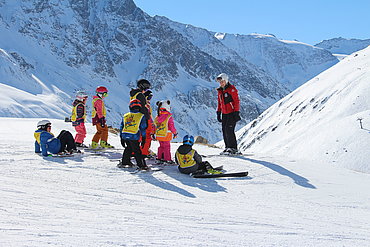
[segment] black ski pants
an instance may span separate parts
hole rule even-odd
[[[68,131],[66,130],[62,130],[58,136],[57,139],[59,139],[61,143],[61,147],[59,152],[66,152],[64,151],[71,152],[72,150],[76,150],[76,146],[73,135]]]
[[[194,166],[183,168],[179,166],[178,165],[178,170],[182,173],[186,174],[195,173],[203,173],[207,172],[208,169],[213,169],[213,168],[208,161],[203,161],[205,162],[196,163]]]
[[[135,159],[138,167],[143,168],[141,167],[146,167],[146,163],[141,151],[140,146],[140,144],[138,140],[122,140],[121,138],[121,141],[124,141],[125,147],[126,145],[122,158],[122,164],[131,164],[131,156],[134,156]]]
[[[236,138],[235,133],[236,122],[234,118],[234,114],[232,113],[228,114],[222,114],[222,127],[223,137],[225,145],[225,148],[233,148],[237,149],[237,142]]]

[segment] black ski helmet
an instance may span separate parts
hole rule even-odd
[[[137,87],[142,90],[146,90],[150,88],[151,86],[150,82],[147,80],[145,79],[141,79],[137,81]]]

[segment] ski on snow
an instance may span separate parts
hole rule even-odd
[[[253,156],[253,154],[212,154],[208,155],[202,155],[200,156],[204,158],[217,157],[244,157]]]
[[[149,167],[149,169],[145,170],[144,170],[137,168],[133,171],[130,171],[131,174],[148,173],[155,172],[163,170],[163,168],[159,167]]]
[[[244,177],[248,176],[248,172],[241,172],[229,173],[225,172],[227,173],[215,174],[195,174],[191,176],[194,178],[212,178],[229,177]]]

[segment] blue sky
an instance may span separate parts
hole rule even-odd
[[[186,24],[189,24],[207,29],[211,31],[239,34],[261,33],[262,34],[274,34],[278,39],[296,40],[313,45],[323,40],[337,37],[365,39],[370,39],[370,0],[315,0],[309,1],[291,0],[185,0],[134,0],[135,4],[145,12],[152,16],[156,15],[165,16],[172,20]]]

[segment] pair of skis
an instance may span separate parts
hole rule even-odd
[[[238,172],[232,173],[222,172],[224,173],[216,174],[200,173],[194,174],[189,175],[194,178],[212,178],[231,177],[244,177],[248,176],[248,172]],[[130,166],[122,167],[122,166],[118,168],[125,169],[136,169],[132,171],[129,173],[133,174],[150,172],[154,172],[163,170],[163,166],[156,164],[152,165],[149,165],[149,169],[147,170],[142,170],[138,168]],[[224,168],[221,166],[213,169],[221,171]]]
[[[191,174],[190,175],[191,177],[196,178],[212,178],[229,177],[243,177],[248,176],[248,172],[235,172],[231,173],[225,172],[223,170],[223,166],[219,166],[212,169],[223,172],[219,174],[199,173]]]
[[[215,174],[195,174],[191,176],[194,178],[213,178],[230,177],[244,177],[248,176],[248,172],[239,172],[229,173],[225,172],[227,173]]]

